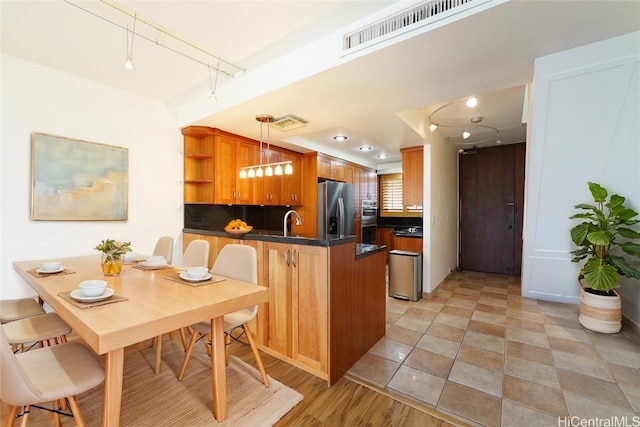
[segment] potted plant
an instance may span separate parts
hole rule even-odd
[[[131,251],[131,242],[121,242],[110,239],[100,241],[102,242],[94,248],[102,253],[101,266],[104,275],[109,276],[116,276],[120,274],[122,267],[122,256],[126,253]]]
[[[630,227],[638,223],[638,212],[624,206],[626,198],[615,194],[609,197],[607,189],[596,183],[588,182],[588,186],[595,204],[580,204],[573,206],[580,211],[569,218],[583,220],[570,230],[571,239],[578,248],[571,252],[574,256],[571,261],[576,263],[584,261],[578,277],[582,290],[579,321],[586,328],[594,331],[606,333],[618,333],[621,328],[621,311],[620,296],[615,290],[621,277],[640,279],[640,271],[629,264],[631,260],[640,260],[640,244],[634,242],[640,237],[640,233]],[[625,255],[631,256],[630,260],[626,259]]]

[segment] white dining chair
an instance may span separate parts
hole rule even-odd
[[[174,241],[172,237],[168,236],[161,236],[158,240],[154,248],[152,255],[157,256],[163,256],[168,264],[171,264],[172,260],[173,251],[173,247]]]
[[[209,268],[209,259],[210,245],[207,240],[192,240],[188,245],[185,250],[183,254],[182,266],[187,267],[192,267],[201,266]]]
[[[44,308],[34,298],[23,298],[19,299],[12,299],[0,300],[0,322],[2,324],[29,317],[44,314],[45,312]]]
[[[71,342],[36,349],[22,353],[14,354],[8,342],[4,330],[0,328],[0,364],[2,371],[0,378],[0,399],[10,406],[7,422],[8,426],[12,426],[20,408],[26,408],[21,414],[23,427],[27,425],[30,406],[53,401],[53,409],[56,425],[60,425],[58,410],[64,407],[64,399],[68,401],[76,426],[85,427],[75,396],[92,389],[104,381],[104,369],[99,358],[90,349],[79,343]]]
[[[25,318],[1,325],[9,343],[14,349],[24,350],[26,344],[32,344],[39,343],[41,347],[45,345],[57,344],[67,342],[66,335],[71,334],[71,328],[54,312],[44,314]]]
[[[258,285],[258,273],[257,252],[255,248],[247,245],[233,244],[227,244],[220,251],[211,271],[213,274]],[[270,386],[260,355],[252,336],[248,323],[256,317],[259,306],[255,305],[229,314],[224,316],[225,345],[225,356],[228,364],[228,348],[231,343],[230,331],[241,326],[253,353],[265,387]],[[211,322],[207,321],[192,325],[193,333],[177,379],[182,380],[195,343],[199,340],[210,341]]]
[[[208,268],[210,245],[208,240],[192,240],[187,246],[183,254],[182,267],[190,267],[203,266]],[[155,351],[155,363],[154,372],[159,375],[161,368],[162,336],[158,336],[154,338]],[[186,338],[183,327],[179,331],[182,343],[184,348],[187,349]]]

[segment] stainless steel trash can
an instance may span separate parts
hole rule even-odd
[[[422,253],[398,250],[393,250],[389,252],[389,296],[392,297],[405,300],[418,301],[422,296]]]

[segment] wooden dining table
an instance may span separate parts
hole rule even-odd
[[[211,320],[212,354],[211,352],[213,414],[220,423],[227,417],[225,357],[223,322],[224,315],[268,300],[268,288],[228,278],[218,282],[197,286],[170,280],[166,277],[177,272],[176,268],[144,270],[126,264],[119,276],[103,276],[100,255],[89,255],[49,260],[14,261],[13,268],[62,319],[99,355],[104,355],[105,376],[104,393],[103,426],[114,427],[119,425],[122,396],[124,357],[124,348],[129,346],[202,321]],[[61,294],[77,289],[81,280],[102,279],[107,280],[107,286],[115,291],[113,298],[122,300],[104,305],[81,308],[64,299]],[[45,261],[61,261],[66,270],[40,278],[32,272]]]

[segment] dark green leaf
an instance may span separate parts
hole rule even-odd
[[[577,213],[579,214],[575,214],[568,218],[571,219],[581,219],[586,218],[591,219],[595,219],[595,216],[591,213]]]
[[[618,231],[620,235],[626,238],[634,239],[636,238],[640,238],[640,232],[627,228],[620,227],[619,226]]]
[[[635,243],[631,242],[626,242],[621,245],[621,249],[626,253],[633,256],[638,257],[640,257],[640,244]]]
[[[598,203],[602,203],[606,201],[608,195],[607,190],[603,188],[603,187],[596,183],[590,182],[588,182],[589,189],[593,197],[594,201]]]
[[[591,210],[596,209],[596,206],[589,204],[578,204],[574,206],[574,208],[579,209],[584,209]]]
[[[577,225],[572,228],[570,232],[571,238],[574,244],[578,246],[582,246],[586,239],[587,235],[589,231],[589,225],[585,223],[580,223],[582,224]]]
[[[625,208],[625,209],[621,211],[616,215],[620,218],[625,220],[629,220],[633,218],[639,214],[635,211],[629,208]]]
[[[613,194],[610,198],[609,203],[605,204],[610,210],[614,210],[624,204],[625,198],[621,196]]]
[[[617,269],[618,273],[626,277],[640,279],[640,271],[634,268],[629,264],[627,262],[623,257],[619,256],[611,256],[610,259],[612,263]]]

